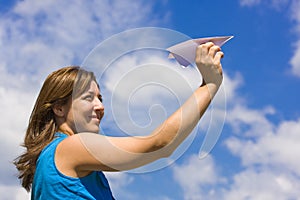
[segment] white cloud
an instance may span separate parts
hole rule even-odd
[[[240,85],[242,78],[238,75],[234,80],[227,76],[227,81],[232,103],[228,103],[226,119],[226,125],[231,128],[233,134],[220,143],[225,145],[231,154],[241,161],[241,168],[236,170],[233,176],[226,175],[225,169],[217,168],[218,164],[218,160],[214,160],[211,156],[201,161],[195,156],[191,156],[188,161],[181,165],[175,165],[173,172],[174,178],[179,184],[183,190],[185,199],[230,199],[234,200],[245,199],[297,199],[300,195],[300,162],[298,158],[300,155],[300,119],[287,121],[283,120],[276,124],[268,118],[277,112],[272,106],[267,106],[262,109],[255,109],[247,107],[247,100],[242,98],[238,93],[237,90]]]
[[[250,168],[238,174],[233,177],[233,184],[231,184],[229,189],[223,192],[223,199],[227,200],[253,199],[258,200],[267,200],[278,199],[282,200],[289,199],[298,199],[300,193],[299,190],[300,187],[299,180],[291,174],[274,173],[274,170],[268,169],[260,171],[254,170]]]
[[[115,184],[113,185],[117,188],[120,188],[126,185],[131,183],[134,179],[134,178],[129,175],[125,172],[105,172],[106,177],[110,180],[110,183]]]
[[[241,160],[243,169],[235,174],[231,183],[229,184],[230,190],[225,189],[221,192],[223,199],[295,199],[299,196],[300,176],[300,161],[294,158],[300,157],[300,147],[299,149],[300,138],[299,134],[300,130],[300,119],[288,121],[283,120],[276,124],[269,119],[270,116],[276,114],[276,110],[272,106],[267,106],[262,109],[255,109],[247,107],[247,100],[237,101],[227,109],[227,119],[226,123],[231,127],[234,134],[225,140],[224,143],[231,153]]]
[[[0,103],[1,117],[0,124],[3,130],[0,136],[1,147],[6,149],[1,152],[1,173],[0,188],[1,198],[8,199],[28,199],[29,195],[20,186],[15,176],[16,172],[11,162],[23,149],[19,146],[24,138],[27,122],[37,94],[42,82],[50,72],[62,66],[74,64],[79,65],[92,48],[104,39],[113,34],[130,28],[142,26],[153,26],[165,23],[168,14],[160,16],[153,13],[153,4],[145,1],[111,1],[86,1],[82,0],[57,2],[50,0],[46,0],[42,2],[38,0],[27,0],[16,2],[12,9],[1,15],[0,22],[0,89],[1,105]],[[119,176],[120,180],[123,180],[123,176]],[[117,181],[113,181],[117,186]]]
[[[232,126],[235,134],[223,141],[226,146],[232,155],[241,160],[242,166],[239,170],[235,171],[233,176],[228,177],[223,168],[217,168],[218,164],[211,156],[207,157],[203,160],[199,160],[195,155],[190,157],[189,160],[181,165],[175,165],[173,172],[174,178],[179,184],[183,190],[185,199],[229,199],[227,200],[252,199],[264,200],[273,199],[297,199],[300,195],[300,162],[298,158],[300,155],[300,149],[299,145],[300,141],[300,119],[291,121],[282,121],[277,125],[273,124],[266,116],[270,113],[265,110],[254,110],[238,105],[227,115],[233,119],[228,121],[228,125]],[[256,116],[256,119],[251,116]]]
[[[291,68],[292,74],[294,74],[296,76],[300,77],[300,39],[295,46],[296,46],[296,49],[293,56],[290,61],[290,62],[292,66],[292,70]],[[300,28],[300,25],[299,26]]]
[[[131,175],[126,173],[127,172],[105,172],[105,176],[106,176],[109,182],[109,184],[113,186],[111,189],[113,194],[116,199],[131,199],[135,198],[135,195],[133,194],[128,193],[125,188],[134,181],[134,179]]]
[[[228,111],[228,118],[227,122],[232,128],[235,134],[224,141],[224,142],[231,153],[241,160],[243,169],[235,174],[228,190],[226,188],[221,195],[227,199],[296,199],[300,195],[299,191],[300,187],[300,161],[294,158],[300,157],[300,147],[299,149],[300,138],[299,134],[300,130],[300,120],[282,121],[275,125],[267,116],[276,113],[271,106],[261,110],[252,109],[238,104]]]
[[[0,86],[0,91],[1,105],[0,103],[1,115],[0,126],[3,131],[0,137],[1,143],[1,147],[6,151],[0,151],[1,163],[6,163],[1,166],[0,174],[1,176],[0,184],[12,184],[17,182],[13,176],[16,172],[12,163],[12,160],[18,155],[16,154],[21,152],[17,148],[21,143],[21,141],[24,137],[24,131],[25,133],[27,119],[29,118],[30,112],[27,111],[32,107],[32,103],[34,100],[34,95],[26,90],[22,90],[15,88],[7,88],[4,86]]]
[[[300,162],[296,157],[300,156],[300,146],[299,148],[300,136],[299,134],[300,130],[300,120],[295,121],[284,121],[280,123],[275,132],[266,132],[265,134],[261,134],[253,140],[245,138],[241,139],[234,137],[227,140],[226,143],[230,150],[236,155],[240,157],[242,161],[244,166],[253,166],[257,164],[260,165],[282,169],[284,171],[290,172],[296,174],[300,177]],[[264,130],[263,126],[260,130]]]
[[[273,129],[272,125],[266,117],[266,115],[275,113],[275,109],[271,107],[267,107],[262,110],[257,110],[248,108],[243,105],[238,104],[237,104],[233,107],[232,108],[227,110],[227,114],[226,121],[233,127],[233,131],[236,133],[241,133],[245,136],[265,135],[269,134],[272,130]]]
[[[0,187],[1,199],[4,200],[9,200],[13,199],[18,200],[30,200],[30,194],[29,196],[25,189],[18,186],[13,186],[1,185]]]
[[[129,200],[138,200],[142,199],[149,200],[155,199],[160,200],[171,200],[170,198],[160,195],[162,194],[157,194],[154,196],[150,197],[137,192],[133,192],[129,193],[127,190],[128,186],[136,181],[133,175],[127,172],[105,172],[105,174],[111,186],[112,185],[113,185],[112,192],[114,196],[116,199]]]
[[[107,110],[113,109],[113,113],[108,113],[107,120],[116,122],[118,126],[126,133],[143,135],[148,134],[179,107],[199,84],[200,80],[199,73],[195,73],[196,69],[190,68],[184,69],[169,62],[160,56],[156,55],[152,51],[151,56],[143,57],[134,55],[120,60],[106,71],[107,76],[104,82],[104,88],[109,92],[105,96],[107,101],[113,103],[110,105],[106,105]]]
[[[134,4],[128,1],[95,1],[87,3],[86,1],[79,0],[71,2],[65,1],[58,3],[51,0],[41,2],[34,0],[19,1],[12,11],[6,14],[6,18],[0,19],[0,25],[2,30],[1,37],[2,44],[1,49],[5,49],[1,55],[1,60],[5,61],[3,64],[13,70],[30,71],[37,73],[45,74],[44,67],[62,66],[76,62],[81,61],[96,44],[110,35],[129,28],[145,25],[151,26],[155,24],[156,17],[152,15],[153,19],[149,17],[151,10],[151,4],[147,4],[141,1],[136,1]]]
[[[216,199],[217,194],[213,186],[227,181],[221,177],[214,160],[211,156],[208,156],[203,159],[199,159],[198,155],[192,155],[181,165],[175,165],[173,168],[173,174],[174,178],[180,185],[184,192],[184,199],[194,200],[207,199]]]

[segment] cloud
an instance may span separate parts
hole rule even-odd
[[[134,178],[130,175],[125,172],[105,172],[105,174],[109,182],[109,184],[113,186],[111,189],[113,194],[116,199],[131,199],[135,198],[135,195],[133,194],[128,193],[124,188],[130,184],[134,181]]]
[[[299,134],[300,130],[300,120],[282,121],[277,125],[268,120],[269,111],[263,110],[247,109],[239,105],[232,112],[228,111],[228,116],[235,115],[233,120],[227,121],[227,125],[231,125],[234,134],[223,141],[219,141],[225,145],[231,154],[240,160],[242,165],[240,169],[235,171],[233,175],[228,176],[226,171],[219,166],[218,162],[211,155],[201,160],[195,155],[190,156],[182,165],[175,165],[173,172],[174,179],[180,185],[183,190],[185,199],[234,199],[297,199],[300,195],[300,161],[297,159],[300,155],[300,150],[299,146],[300,140]],[[256,120],[250,116],[257,116]],[[223,152],[224,154],[229,152]]]
[[[13,70],[18,70],[27,72],[30,71],[40,75],[45,73],[44,67],[63,66],[75,62],[81,61],[97,43],[111,35],[127,29],[144,25],[155,25],[156,18],[154,14],[152,19],[148,18],[151,12],[151,4],[146,4],[142,2],[136,2],[133,4],[127,1],[95,1],[87,3],[86,1],[78,0],[71,3],[67,1],[61,2],[59,5],[56,1],[47,0],[41,3],[35,0],[28,0],[18,2],[13,9],[0,20],[1,31],[1,49],[5,49],[0,59],[5,61],[3,64]]]
[[[290,61],[290,63],[292,66],[291,72],[296,76],[300,77],[300,63],[299,65],[300,61],[300,39],[297,43],[295,52],[293,56]]]
[[[171,200],[171,199],[167,197],[157,193],[153,196],[147,196],[137,192],[128,192],[128,186],[136,181],[135,177],[130,174],[131,173],[125,172],[105,172],[105,174],[111,186],[113,184],[112,191],[113,194],[116,199],[129,200],[138,200],[142,199],[149,200],[153,199],[162,200]]]
[[[266,115],[275,113],[275,109],[271,107],[270,106],[263,109],[264,110],[259,110],[251,109],[239,104],[238,104],[228,111],[227,109],[227,116],[226,120],[232,127],[234,132],[237,133],[241,133],[245,136],[249,136],[262,135],[268,134],[272,131],[273,127],[271,126],[273,126],[266,117]]]
[[[192,90],[198,86],[200,82],[200,77],[195,68],[184,69],[167,60],[165,53],[163,58],[153,52],[144,56],[137,54],[120,59],[116,64],[110,66],[106,73],[107,74],[102,88],[108,92],[105,95],[107,102],[112,103],[105,106],[108,112],[113,111],[107,114],[107,120],[113,122],[127,134],[137,135],[147,135],[170,115],[192,94]]]
[[[0,187],[1,199],[4,200],[9,200],[13,199],[18,200],[30,200],[30,195],[27,194],[26,190],[18,186],[2,185]]]
[[[267,169],[259,171],[250,168],[243,171],[243,172],[236,174],[233,178],[233,184],[231,184],[229,190],[223,191],[223,199],[228,200],[251,199],[260,200],[283,199],[297,199],[299,196],[299,180],[291,174],[281,173],[274,173],[274,170],[269,170]]]
[[[240,139],[236,137],[229,138],[226,142],[226,144],[231,152],[236,155],[240,157],[244,166],[250,166],[261,165],[266,166],[271,168],[274,167],[281,170],[300,175],[300,161],[294,158],[300,156],[300,148],[299,146],[300,138],[299,134],[300,130],[300,119],[295,121],[285,121],[281,122],[274,132],[266,130],[262,127],[259,134],[254,133],[253,135],[258,135],[253,139],[249,138]],[[250,125],[249,129],[256,131],[256,129],[251,127],[255,126],[254,123]]]
[[[153,12],[154,4],[144,1],[136,1],[134,4],[130,1],[90,1],[78,0],[70,2],[66,1],[58,2],[50,0],[46,0],[42,2],[37,0],[17,1],[12,8],[1,15],[0,23],[0,96],[2,100],[0,105],[1,113],[0,125],[4,131],[0,134],[1,147],[6,149],[1,154],[0,187],[1,193],[6,195],[0,197],[6,199],[27,199],[30,197],[21,188],[15,175],[17,173],[11,162],[23,149],[19,147],[24,137],[26,127],[33,104],[43,81],[48,74],[60,67],[73,64],[79,65],[85,57],[99,42],[113,34],[131,28],[142,26],[153,26],[164,23],[168,20],[167,13],[159,16]],[[119,176],[120,180],[123,180],[123,176]]]
[[[239,95],[238,90],[241,86],[242,80],[241,74],[233,78],[227,76],[225,86],[229,86],[227,91],[231,94],[227,105],[226,126],[231,132],[230,136],[226,136],[224,140],[219,142],[219,144],[226,147],[228,152],[222,150],[222,154],[229,154],[241,161],[241,168],[236,170],[233,175],[228,175],[225,169],[216,166],[224,166],[217,163],[222,161],[215,160],[213,156],[209,156],[201,160],[196,155],[192,155],[181,165],[175,165],[173,172],[174,179],[181,187],[184,193],[185,199],[253,199],[297,199],[300,195],[300,163],[298,158],[300,155],[300,150],[299,146],[300,140],[300,119],[287,121],[283,120],[276,123],[270,120],[271,116],[276,114],[276,109],[270,105],[261,109],[249,108],[246,100]]]
[[[223,199],[277,199],[296,199],[300,195],[299,191],[300,181],[300,162],[295,158],[300,156],[300,150],[299,146],[300,138],[298,133],[300,132],[300,119],[288,121],[283,120],[276,124],[269,119],[269,116],[276,114],[275,109],[269,106],[262,109],[254,109],[250,108],[239,103],[227,111],[227,124],[231,127],[234,134],[226,139],[224,143],[230,152],[235,156],[241,160],[243,169],[235,174],[229,188],[221,192]]]
[[[183,190],[183,195],[184,199],[194,200],[207,199],[216,199],[216,192],[213,186],[227,181],[223,179],[218,171],[217,166],[213,158],[210,156],[205,157],[205,159],[201,159],[196,155],[192,155],[181,165],[175,165],[173,168],[173,174],[175,181],[177,181]]]

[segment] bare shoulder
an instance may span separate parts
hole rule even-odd
[[[67,176],[74,177],[82,177],[88,175],[92,171],[97,170],[104,171],[111,170],[101,163],[90,154],[86,148],[82,143],[80,138],[80,134],[76,134],[71,136],[70,136],[63,140],[57,147],[55,154],[55,163],[58,170],[63,174]]]

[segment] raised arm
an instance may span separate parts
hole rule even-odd
[[[127,170],[142,166],[163,157],[167,157],[171,155],[176,148],[181,144],[194,128],[206,110],[222,82],[222,72],[221,59],[223,55],[220,48],[209,42],[198,47],[196,53],[196,64],[203,77],[203,83],[199,88],[198,87],[187,101],[148,136],[138,137],[109,137],[97,134],[89,133],[79,133],[65,139],[58,147],[56,154],[56,162],[59,169],[67,175],[74,175],[73,168],[75,171],[75,175],[81,172],[95,170]]]

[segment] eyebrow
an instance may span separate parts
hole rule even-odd
[[[95,94],[95,92],[91,90],[90,90],[88,91],[87,92],[87,93],[94,94]]]

